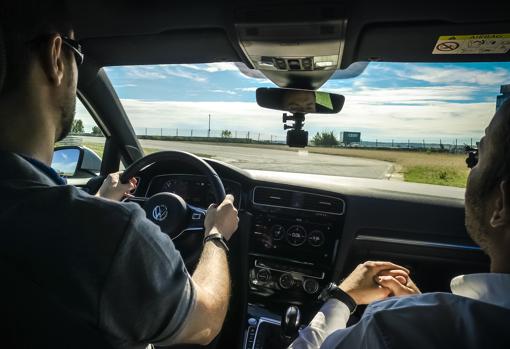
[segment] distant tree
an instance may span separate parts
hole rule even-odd
[[[75,134],[79,134],[84,133],[84,126],[82,120],[78,119],[76,119],[72,121],[71,133]]]
[[[221,135],[222,138],[231,138],[232,134],[233,133],[229,130],[222,130]]]
[[[92,129],[92,135],[97,136],[101,136],[103,135],[101,129],[97,126],[93,126]]]
[[[313,143],[317,146],[325,146],[327,147],[336,146],[340,143],[339,142],[332,132],[323,132],[319,133],[319,131],[312,139]]]

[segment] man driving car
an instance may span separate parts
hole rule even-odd
[[[452,294],[444,293],[434,293],[422,294],[412,281],[406,268],[386,262],[367,262],[357,267],[338,287],[334,285],[323,294],[325,303],[308,327],[302,330],[290,348],[436,348],[507,348],[510,342],[510,335],[506,327],[510,315],[510,99],[496,113],[486,130],[479,146],[479,161],[469,174],[465,196],[467,232],[490,258],[490,273],[458,276],[451,281]],[[346,328],[347,321],[357,304],[371,304],[356,325]]]
[[[50,166],[54,144],[69,133],[75,112],[78,66],[83,60],[83,54],[74,34],[68,14],[60,1],[27,1],[0,5],[0,25],[3,31],[7,63],[5,80],[0,93],[0,211],[0,262],[10,298],[3,297],[2,306],[9,321],[2,329],[2,339],[17,347],[107,347],[142,348],[151,343],[165,346],[178,343],[208,344],[220,331],[227,311],[230,291],[230,278],[224,241],[229,239],[237,229],[238,219],[232,196],[228,195],[220,205],[210,207],[205,218],[205,235],[214,237],[206,240],[200,260],[192,276],[188,272],[179,253],[168,236],[146,218],[143,210],[137,204],[116,202],[137,183],[120,184],[117,173],[110,175],[99,191],[99,198],[67,185]]]

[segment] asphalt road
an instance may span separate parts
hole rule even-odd
[[[291,151],[241,146],[197,143],[191,142],[157,141],[153,140],[140,140],[143,147],[165,150],[180,150],[189,152],[197,155],[222,161],[244,169],[292,172],[327,175],[334,175],[352,177],[384,179],[389,177],[393,170],[393,165],[389,162],[341,156],[316,154],[309,153],[305,150]],[[85,142],[93,142],[102,143],[105,139],[93,137],[82,137]]]

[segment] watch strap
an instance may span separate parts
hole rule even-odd
[[[221,233],[216,232],[208,235],[203,239],[203,243],[204,245],[209,241],[217,241],[222,245],[226,252],[229,252],[229,250],[226,239],[225,239]]]
[[[341,289],[334,283],[330,283],[321,293],[319,296],[319,299],[325,302],[329,299],[333,298],[338,300],[343,303],[349,308],[350,314],[354,313],[357,307],[357,304],[351,296]]]

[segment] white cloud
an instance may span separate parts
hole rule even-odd
[[[412,102],[411,91],[423,101],[419,103],[399,104],[385,104],[391,100],[393,95],[405,94],[401,89],[389,90],[384,88],[384,91],[365,91],[356,97],[348,96],[343,110],[337,115],[323,115],[313,114],[307,116],[305,128],[312,134],[321,130],[344,131],[361,131],[364,140],[405,140],[420,141],[424,139],[437,141],[441,138],[449,141],[456,138],[463,139],[480,137],[494,112],[494,102],[471,103],[461,102],[450,103],[436,100],[438,92],[434,89],[417,93],[412,88],[407,96],[402,97],[405,101]],[[226,129],[256,133],[273,134],[283,138],[285,134],[282,128],[281,112],[261,108],[253,102],[190,102],[148,101],[125,99],[123,103],[130,119],[135,127],[194,129],[207,130],[208,114],[212,114],[212,128],[217,130]],[[468,97],[455,90],[452,94],[464,102]]]
[[[207,129],[208,115],[212,114],[212,128],[215,129],[249,130],[253,127],[253,123],[256,119],[258,129],[266,127],[276,129],[281,128],[281,117],[280,112],[260,108],[256,103],[246,102],[196,102],[156,101],[148,101],[129,99],[123,99],[122,102],[134,127],[155,127],[193,129]]]
[[[233,95],[237,95],[238,94],[234,91],[230,90],[214,89],[216,90],[210,90],[210,92],[217,93]]]
[[[188,68],[199,71],[205,71],[210,73],[226,71],[239,71],[239,70],[235,64],[236,63],[228,62],[216,62],[218,63],[197,64],[183,64],[179,66],[183,67]]]
[[[447,103],[453,101],[469,101],[476,97],[476,94],[480,91],[480,87],[456,85],[458,86],[443,86],[421,87],[387,88],[376,88],[360,87],[355,89],[347,88],[339,88],[327,89],[327,91],[345,95],[347,103],[380,104],[428,104],[434,101]]]
[[[192,80],[198,82],[203,82],[207,81],[207,78],[199,74],[194,74],[179,68],[169,66],[165,66],[167,67],[164,67],[164,71],[167,76],[167,77],[171,76]]]
[[[411,69],[400,71],[395,70],[398,76],[405,78],[409,78],[424,81],[431,83],[447,83],[451,84],[460,83],[464,83],[484,85],[497,85],[510,82],[510,73],[507,69],[499,68],[490,71],[486,70],[451,67],[438,68],[425,66],[418,66]]]
[[[246,88],[236,88],[236,90],[243,92],[254,92],[256,91],[258,87],[248,87]]]
[[[153,66],[128,66],[124,67],[126,70],[126,77],[132,79],[156,80],[165,79],[172,77],[175,77],[187,79],[199,82],[207,81],[207,78],[200,73],[193,73],[186,70],[178,66],[166,65],[155,65]]]
[[[141,66],[127,66],[125,68],[127,72],[126,76],[129,78],[136,79],[147,79],[151,80],[164,79],[167,77],[164,73],[160,71],[156,71],[153,67],[147,66],[149,67]]]

